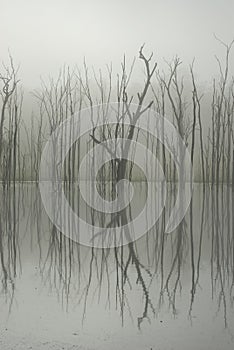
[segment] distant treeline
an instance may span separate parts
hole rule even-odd
[[[144,53],[144,46],[139,49],[139,63],[134,60],[128,68],[125,56],[122,62],[119,74],[114,74],[111,65],[107,67],[105,72],[100,71],[96,72],[88,68],[85,61],[81,69],[76,68],[72,70],[68,67],[62,67],[57,79],[50,79],[47,83],[43,82],[40,89],[32,93],[35,104],[30,119],[24,115],[24,107],[23,88],[20,84],[20,73],[16,67],[10,55],[8,65],[4,65],[0,73],[0,177],[4,186],[8,186],[12,181],[38,181],[38,177],[42,150],[49,136],[62,122],[75,113],[82,119],[82,109],[89,107],[91,112],[95,105],[100,105],[100,114],[105,120],[106,106],[112,102],[118,102],[120,107],[116,117],[116,125],[96,128],[94,119],[93,132],[75,143],[66,158],[64,165],[64,181],[76,181],[79,165],[83,155],[91,148],[102,141],[111,138],[124,137],[142,142],[156,154],[161,163],[168,180],[176,181],[177,177],[175,164],[163,144],[155,138],[143,133],[137,129],[137,122],[150,108],[164,117],[169,118],[190,150],[192,163],[196,181],[215,183],[233,183],[234,176],[233,147],[234,130],[233,126],[234,116],[234,76],[229,73],[229,63],[232,44],[228,45],[222,42],[226,56],[224,63],[217,58],[218,78],[211,79],[212,92],[209,109],[203,104],[205,92],[199,87],[194,71],[194,62],[189,67],[189,75],[185,78],[181,72],[181,61],[177,57],[167,64],[168,71],[160,71],[152,55],[147,57]],[[141,181],[144,177],[134,165],[127,162],[116,160],[107,165],[100,174],[101,179],[119,179],[127,176]],[[138,91],[134,91],[134,66],[141,63],[144,69],[141,86]],[[133,126],[127,128],[124,124],[125,117],[132,119]],[[130,107],[134,103],[136,107],[134,115],[130,113]],[[154,178],[154,169],[152,169],[152,178]]]

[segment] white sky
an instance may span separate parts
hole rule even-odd
[[[160,61],[164,57],[169,60],[177,53],[185,63],[190,63],[195,55],[196,57],[197,71],[202,80],[206,80],[217,71],[217,65],[214,58],[215,54],[222,55],[223,51],[212,35],[215,33],[226,42],[230,42],[234,37],[234,0],[100,0],[0,0],[0,60],[6,60],[8,48],[10,50],[16,62],[21,64],[20,74],[24,84],[29,87],[37,87],[40,75],[45,76],[56,74],[59,68],[65,63],[73,65],[82,62],[85,54],[88,63],[96,67],[103,67],[107,63],[113,62],[113,66],[118,66],[125,52],[130,62],[138,53],[139,48],[144,41],[148,52],[154,51],[156,59]]]

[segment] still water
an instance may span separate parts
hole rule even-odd
[[[234,264],[233,193],[231,187],[224,185],[217,188],[199,184],[194,185],[192,203],[183,221],[175,232],[168,234],[164,233],[165,221],[173,205],[176,192],[172,187],[167,199],[167,209],[153,228],[139,239],[122,247],[101,249],[83,246],[71,240],[58,231],[49,220],[42,204],[38,187],[33,182],[13,187],[4,191],[1,187],[0,221],[0,349],[98,349],[171,350],[195,349],[230,350],[234,348]],[[144,183],[136,183],[130,215],[138,215],[144,205],[146,189]],[[76,188],[70,188],[73,194],[74,209],[90,221],[90,210],[80,199],[76,199]],[[105,225],[105,220],[97,215],[92,215],[100,224]]]

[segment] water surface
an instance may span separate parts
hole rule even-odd
[[[176,231],[171,234],[165,234],[165,222],[173,204],[175,192],[172,187],[167,201],[167,209],[153,229],[137,241],[122,247],[107,249],[99,249],[83,246],[69,239],[57,230],[49,220],[42,205],[38,188],[34,183],[22,184],[5,190],[1,189],[0,218],[0,273],[1,279],[0,302],[0,349],[133,349],[137,350],[164,349],[193,349],[232,350],[234,345],[234,315],[233,311],[234,293],[234,244],[233,221],[233,193],[231,187],[224,185],[218,188],[196,184],[194,188],[193,200],[185,218]],[[91,217],[102,226],[106,224],[108,220],[90,210],[79,197],[75,188],[72,188],[74,209],[89,221]],[[135,195],[131,207],[131,216],[137,215],[145,203],[145,183],[135,183]]]

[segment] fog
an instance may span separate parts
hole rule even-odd
[[[35,350],[171,350],[233,350],[234,336],[234,62],[234,0],[144,0],[93,0],[40,0],[0,0],[0,308],[0,350]]]
[[[233,21],[234,4],[232,0],[199,0],[195,2],[190,0],[148,0],[144,1],[135,0],[121,1],[105,0],[98,1],[64,0],[35,1],[27,0],[10,0],[6,2],[1,0],[1,13],[0,30],[2,34],[0,38],[1,59],[6,59],[9,48],[16,62],[21,64],[21,78],[25,87],[34,88],[40,84],[40,76],[56,75],[60,67],[65,63],[70,65],[81,64],[85,55],[89,65],[96,68],[103,67],[108,63],[112,62],[115,70],[119,70],[119,62],[125,52],[129,60],[138,55],[140,45],[146,42],[147,50],[155,52],[160,68],[164,66],[163,58],[169,60],[177,54],[187,65],[196,57],[197,65],[196,69],[201,81],[209,81],[211,76],[216,73],[216,63],[213,55],[222,55],[222,50],[213,37],[213,32],[226,42],[230,42],[234,36]]]

